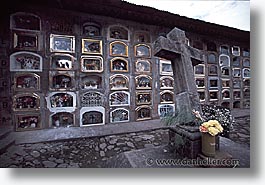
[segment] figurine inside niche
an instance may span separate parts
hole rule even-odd
[[[113,61],[112,66],[113,70],[120,70],[124,71],[128,69],[127,64],[125,61],[117,59],[118,60]]]

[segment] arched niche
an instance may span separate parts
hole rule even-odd
[[[205,65],[203,64],[199,64],[195,66],[194,67],[194,74],[197,76],[204,76],[205,74]]]
[[[172,77],[168,76],[162,76],[160,79],[160,89],[173,89],[174,87],[174,79]]]
[[[104,106],[104,95],[102,93],[93,91],[88,92],[84,93],[81,97],[81,106],[84,107],[95,107]]]
[[[32,111],[39,110],[40,108],[40,98],[37,94],[33,93],[22,93],[20,94],[16,94],[13,98],[13,110],[16,111]]]
[[[75,125],[75,115],[71,113],[67,112],[57,112],[59,113],[55,113],[51,115],[50,116],[50,126],[55,127],[70,127]]]
[[[74,63],[75,59],[72,55],[68,54],[59,53],[55,53],[51,55],[50,60],[50,65],[51,69],[60,70],[72,70],[74,66]]]
[[[147,58],[151,57],[151,50],[150,46],[149,46],[145,44],[136,44],[134,48],[136,58],[137,57],[147,57]]]
[[[143,43],[150,43],[150,36],[148,32],[140,31],[136,31],[134,35],[134,42]]]
[[[33,52],[21,51],[22,52],[17,52],[10,55],[10,71],[22,71],[41,72],[42,70],[43,62],[43,58],[39,55]]]
[[[126,43],[119,41],[114,41],[110,43],[110,56],[117,56],[128,57],[128,45]]]
[[[123,26],[117,25],[113,25],[109,27],[109,38],[112,39],[127,40],[129,40],[129,32],[127,28]]]
[[[41,21],[40,17],[34,14],[25,12],[18,12],[16,13],[11,15],[10,20],[10,29],[25,30],[37,31],[41,31]]]
[[[110,86],[111,90],[125,90],[129,89],[129,78],[127,76],[119,74],[115,75],[114,75],[110,77]]]
[[[217,63],[216,55],[213,53],[209,53],[208,56],[208,63]]]
[[[80,111],[80,126],[87,126],[100,125],[104,125],[105,123],[105,108],[103,107],[82,107]]]
[[[97,23],[91,22],[87,22],[83,24],[82,27],[82,33],[84,36],[91,37],[96,37],[101,36],[101,26]]]
[[[244,59],[243,62],[243,67],[250,67],[250,60],[248,59]]]
[[[115,123],[128,122],[129,120],[129,111],[126,109],[122,108],[118,108],[110,112],[110,121],[111,123]]]
[[[110,106],[129,106],[130,104],[130,93],[125,91],[116,91],[118,92],[114,92],[109,95],[109,102]]]
[[[151,119],[152,117],[151,107],[150,106],[142,105],[144,106],[140,106],[135,109],[136,113],[136,120],[139,121]]]
[[[245,68],[241,71],[244,71],[242,72],[243,74],[243,78],[250,78],[250,69],[249,68]]]
[[[220,48],[220,53],[225,55],[229,55],[229,47],[226,45],[221,45]]]
[[[46,98],[47,105],[48,109],[52,112],[71,112],[75,111],[76,107],[76,94],[73,92],[51,92]]]
[[[224,66],[229,67],[230,65],[230,57],[227,55],[223,54],[219,56],[219,64],[220,66]]]
[[[209,75],[217,76],[218,74],[218,66],[216,65],[209,65],[208,68],[209,70],[208,71]]]
[[[168,90],[163,90],[165,91],[160,92],[160,101],[162,104],[165,103],[173,103],[174,99],[174,93],[173,92]]]
[[[21,74],[15,74],[14,81],[14,87],[16,91],[33,91],[40,90],[40,76],[36,74],[32,73],[25,73]]]
[[[150,73],[151,71],[151,62],[149,60],[145,59],[138,59],[135,64],[135,69],[136,73]]]
[[[15,117],[16,131],[22,131],[31,130],[40,129],[42,127],[41,124],[41,119],[40,114],[32,113],[28,113],[24,114],[15,114]]]
[[[240,47],[238,46],[233,46],[232,49],[232,54],[235,56],[240,56]]]
[[[150,76],[144,75],[138,75],[140,76],[136,76],[135,78],[136,84],[135,82],[136,88],[137,89],[152,89],[152,78]]]
[[[103,58],[98,56],[81,56],[81,71],[84,72],[94,72],[99,73],[103,72]]]
[[[223,90],[222,91],[222,99],[230,99],[231,94],[230,96],[230,90],[229,89],[225,89]]]
[[[101,89],[102,87],[102,77],[97,75],[89,75],[81,77],[80,85],[82,89],[92,90],[95,89],[93,90],[97,89]]]
[[[143,105],[143,104],[147,105],[152,104],[152,92],[150,91],[137,91],[136,94],[136,104],[139,105]]]
[[[73,90],[75,87],[75,75],[73,71],[51,71],[49,72],[50,84],[50,89],[53,90]]]
[[[123,58],[119,57],[114,57],[116,58],[111,59],[110,63],[111,67],[111,72],[128,72],[129,70],[129,64],[127,60]]]
[[[236,101],[234,102],[233,103],[233,108],[240,108],[241,106],[241,105],[240,101]]]

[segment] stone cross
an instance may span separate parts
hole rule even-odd
[[[187,39],[185,35],[185,32],[177,28],[175,28],[169,32],[166,37],[161,36],[155,41],[154,46],[154,52],[155,56],[163,58],[171,61],[173,70],[176,104],[176,114],[180,113],[187,118],[192,118],[192,110],[194,109],[201,112],[201,108],[197,91],[194,74],[192,62],[200,63],[200,61],[204,61],[204,57],[201,51],[197,49],[191,47],[186,44]],[[183,118],[180,122],[188,122],[193,120]]]

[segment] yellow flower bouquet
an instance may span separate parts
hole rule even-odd
[[[210,120],[207,122],[202,123],[200,127],[199,126],[200,132],[206,133],[209,133],[210,135],[215,136],[219,133],[223,132],[223,128],[220,123],[216,120]]]

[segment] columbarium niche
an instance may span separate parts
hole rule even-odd
[[[152,87],[152,78],[149,76],[145,75],[141,75],[136,77],[135,76],[136,85],[136,89],[151,89]]]
[[[51,69],[60,70],[71,70],[73,67],[74,57],[68,54],[60,54],[56,53],[51,55],[50,64]]]
[[[39,55],[35,53],[23,51],[24,52],[19,52],[13,53],[10,57],[10,71],[24,71],[41,72],[42,70],[42,57]]]
[[[89,54],[97,54],[102,55],[103,51],[102,53],[102,40],[88,39],[82,39],[82,53]]]
[[[160,61],[160,75],[168,75],[173,76],[173,71],[171,61],[162,59]]]
[[[111,67],[111,72],[128,72],[129,70],[129,66],[127,65],[129,65],[127,60],[123,58],[117,57],[115,58],[114,58],[110,61],[111,65],[110,63]]]
[[[171,91],[166,90],[161,92],[160,93],[160,102],[163,103],[173,103],[174,95],[175,94]]]
[[[84,72],[96,72],[98,73],[103,72],[103,58],[98,56],[82,56],[81,59],[81,71]]]
[[[41,29],[41,21],[39,17],[33,14],[29,13],[22,12],[18,12],[12,15],[11,16],[11,21],[10,28],[12,29],[21,30],[25,30],[40,31]]]
[[[115,41],[111,43],[110,44],[110,55],[113,56],[118,56],[127,57],[128,55],[128,45],[126,43],[119,41]]]
[[[75,81],[74,78],[74,72],[72,71],[50,71],[49,75],[50,79],[50,89],[53,90],[73,90],[74,88]]]
[[[205,65],[203,64],[199,64],[195,66],[194,67],[194,74],[200,76],[204,76],[205,74]]]
[[[152,100],[151,91],[147,91],[145,92],[136,92],[136,104],[138,105],[147,104],[151,104],[152,102]]]
[[[243,78],[250,78],[250,69],[248,68],[244,68],[243,71]]]
[[[50,52],[62,52],[71,53],[75,53],[75,37],[73,36],[66,35],[62,35],[50,34]]]
[[[151,64],[149,60],[143,59],[138,59],[135,64],[135,71],[138,73],[150,73],[151,71]]]
[[[74,126],[74,114],[67,112],[58,112],[60,113],[55,113],[50,116],[51,124],[52,127],[67,127]]]
[[[75,110],[76,106],[76,94],[72,92],[52,92],[54,93],[50,93],[48,97],[46,97],[47,105],[48,109],[52,112],[72,112]]]
[[[110,77],[110,86],[111,90],[127,90],[129,87],[129,78],[127,76],[123,75],[114,75]]]
[[[117,108],[119,109],[116,109],[110,112],[110,122],[113,123],[128,122],[129,120],[129,111],[127,109],[121,108]]]
[[[130,94],[129,92],[121,91],[116,91],[118,92],[114,92],[109,95],[109,102],[110,106],[126,106],[130,105]]]
[[[80,126],[86,126],[101,125],[105,124],[105,108],[103,107],[82,107],[80,111]]]
[[[39,50],[39,35],[35,33],[15,32],[14,34],[13,45],[14,43],[13,47],[14,49],[23,50],[30,50],[35,51]]]
[[[163,104],[159,104],[161,105],[158,105],[158,113],[160,117],[164,117],[168,115],[173,115],[175,111],[175,104],[165,104],[167,105]]]
[[[230,99],[230,90],[226,89],[222,91],[222,99]]]
[[[168,76],[164,76],[160,78],[160,89],[173,89],[174,87],[174,79],[172,77]]]
[[[81,79],[81,80],[80,84],[82,89],[101,89],[102,87],[102,77],[94,75],[90,75],[86,76],[83,76]]]
[[[92,37],[96,37],[101,35],[101,26],[98,24],[90,22],[86,22],[88,23],[84,23],[82,29],[84,37],[85,36]]]
[[[136,120],[139,121],[151,119],[151,107],[147,106],[141,106],[139,107],[138,107],[135,109],[136,113]]]
[[[16,111],[32,111],[39,110],[40,106],[40,98],[37,94],[33,93],[24,93],[22,94],[18,94],[13,97],[13,110]]]
[[[14,86],[16,91],[33,91],[40,90],[40,76],[36,74],[30,73],[27,73],[23,74],[17,74],[15,75]]]
[[[109,29],[109,38],[113,39],[128,40],[129,40],[129,36],[127,28],[125,28],[121,26],[111,26]]]
[[[19,115],[15,115],[16,129],[16,131],[21,131],[30,130],[39,129],[41,128],[41,124],[40,115],[38,114],[17,114]]]
[[[91,107],[104,106],[104,95],[101,93],[93,91],[89,91],[91,92],[84,93],[81,97],[81,106],[84,107]]]
[[[147,58],[151,57],[151,50],[150,46],[143,44],[137,44],[134,49],[135,51],[135,56],[138,57],[147,57]]]
[[[219,65],[222,66],[228,66],[226,67],[230,66],[230,60],[229,56],[225,55],[220,55],[219,58]]]

